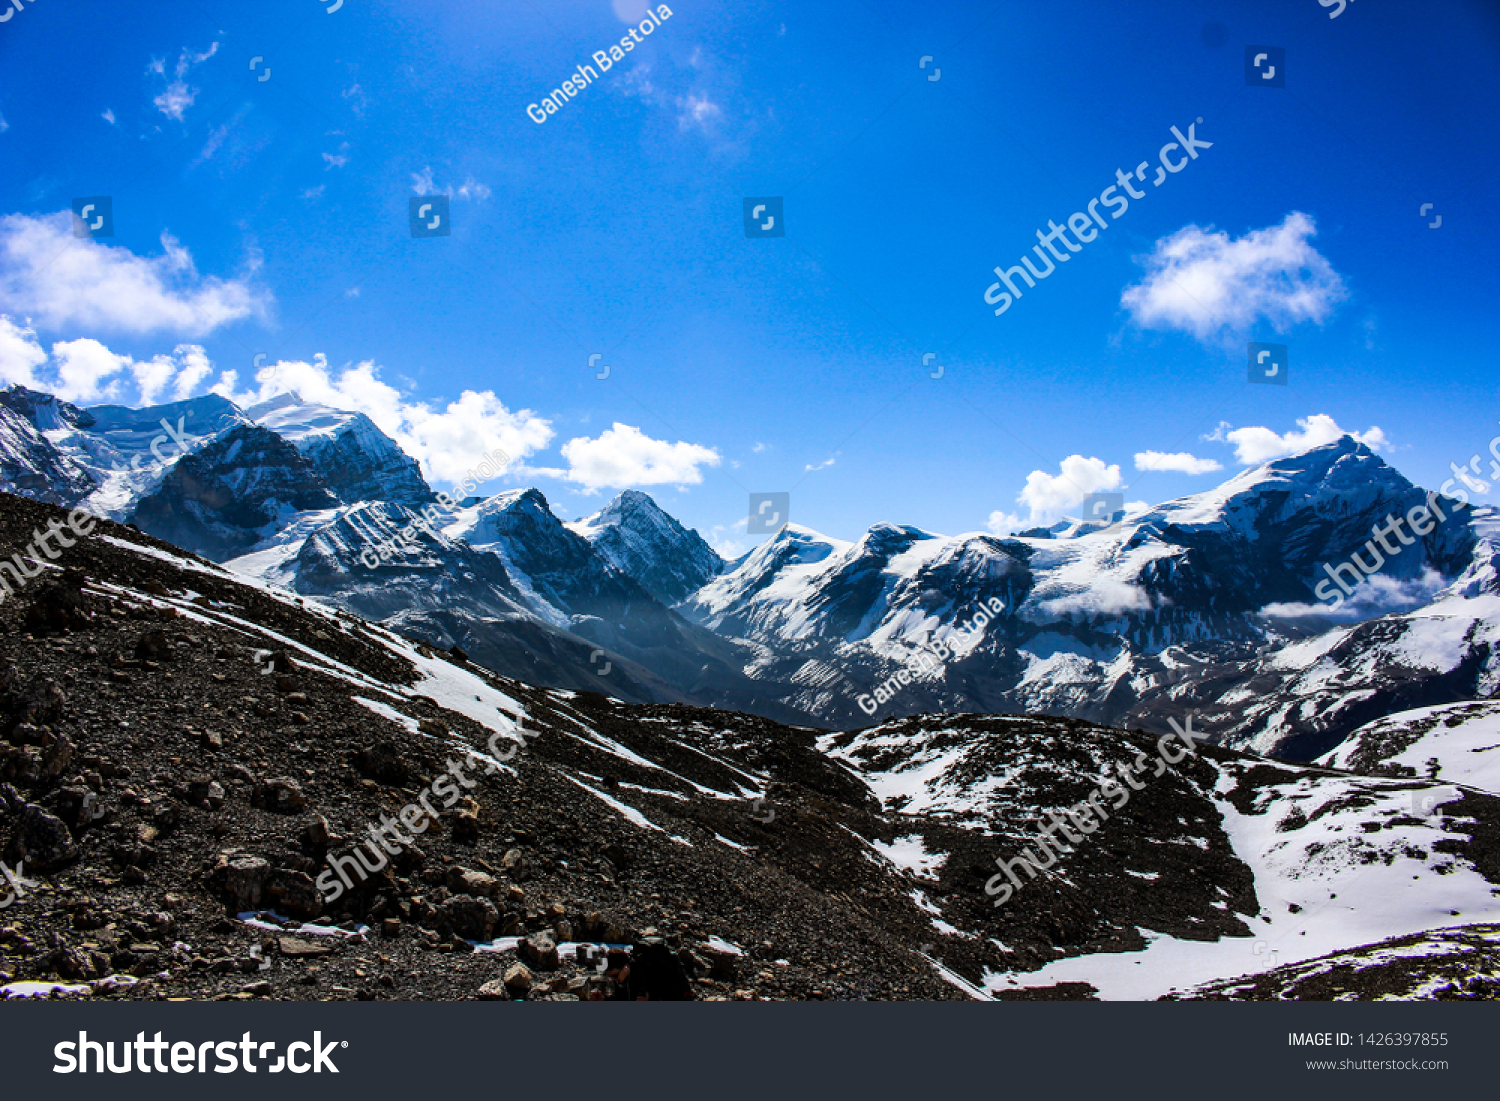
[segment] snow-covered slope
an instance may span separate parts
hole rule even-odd
[[[1275,968],[1261,973],[1213,982],[1172,995],[1172,1000],[1383,1001],[1469,1000],[1493,1001],[1500,992],[1500,925],[1482,924],[1430,930]]]
[[[621,579],[587,540],[569,530],[553,513],[545,497],[533,488],[500,493],[454,514],[444,525],[445,534],[500,559],[537,614],[560,626],[568,626],[574,614],[590,614],[592,610],[579,605],[610,589],[622,596]]]
[[[1196,710],[1221,744],[1309,760],[1329,751],[1360,726],[1409,709],[1493,697],[1500,686],[1500,549],[1500,519],[1492,509],[1473,509],[1462,527],[1472,544],[1467,568],[1428,603],[1413,610],[1384,615],[1352,626],[1336,627],[1319,635],[1184,668],[1175,677],[1163,678],[1160,689],[1142,694],[1125,721],[1164,730],[1167,718]]]
[[[280,527],[228,563],[233,569],[324,598],[408,634],[445,646],[458,645],[483,665],[531,683],[597,692],[632,701],[689,701],[751,710],[796,722],[808,717],[775,701],[784,689],[766,693],[742,671],[749,656],[744,648],[684,621],[606,561],[589,542],[562,526],[538,491],[526,490],[503,494],[435,519],[434,527],[425,526],[414,511],[399,504],[376,502],[286,516]]]
[[[1047,719],[910,718],[856,733],[824,735],[819,748],[856,769],[888,812],[908,816],[905,850],[923,853],[922,892],[939,927],[998,948],[998,963],[986,967],[981,985],[996,994],[1085,983],[1107,999],[1155,998],[1184,987],[1259,971],[1441,926],[1500,920],[1500,867],[1488,840],[1500,822],[1500,798],[1431,780],[1356,776],[1262,760],[1206,747],[1172,765],[1158,759],[1157,739]],[[1113,795],[1100,801],[1110,815],[1089,833],[1075,833],[1050,870],[1032,879],[1016,869],[1022,885],[998,908],[983,890],[998,864],[1024,853],[1049,815],[1082,804],[1110,776],[1123,791],[1126,774],[1133,791],[1122,804]],[[1050,944],[1037,945],[1033,931],[1040,914],[1050,917]]]
[[[1486,700],[1410,710],[1391,715],[1359,728],[1346,741],[1317,762],[1330,767],[1371,774],[1424,778],[1472,787],[1500,794],[1500,701]]]

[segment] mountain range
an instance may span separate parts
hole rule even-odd
[[[590,518],[563,523],[537,489],[514,489],[444,509],[412,459],[362,414],[329,409],[288,393],[244,410],[217,395],[139,410],[77,406],[15,386],[0,393],[0,489],[124,522],[230,569],[351,612],[443,649],[458,646],[483,666],[533,685],[598,692],[633,703],[685,703],[746,712],[796,725],[845,731],[925,713],[1044,714],[1161,733],[1189,714],[1213,743],[1306,762],[1336,749],[1356,730],[1393,713],[1489,698],[1500,676],[1493,644],[1500,603],[1494,509],[1456,508],[1426,534],[1402,540],[1341,614],[1318,600],[1331,568],[1365,547],[1375,526],[1435,499],[1351,436],[1247,469],[1215,488],[1104,522],[1069,521],[1011,536],[977,533],[949,536],[882,522],[851,544],[790,523],[743,558],[729,563],[642,492],[627,489]]]

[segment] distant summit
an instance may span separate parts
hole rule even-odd
[[[650,496],[637,490],[625,490],[595,515],[568,524],[569,529],[584,537],[614,566],[668,606],[679,603],[725,569],[726,563],[695,531],[686,529],[658,506]]]

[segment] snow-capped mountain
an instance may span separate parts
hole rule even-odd
[[[682,604],[683,613],[717,631],[754,642],[769,653],[760,666],[770,677],[800,686],[791,702],[839,725],[869,718],[942,710],[1060,714],[1165,729],[1166,717],[1202,709],[1220,719],[1255,698],[1254,722],[1211,725],[1227,743],[1319,754],[1394,698],[1404,707],[1469,697],[1481,686],[1463,671],[1448,684],[1430,683],[1409,703],[1399,694],[1411,686],[1372,669],[1340,676],[1365,688],[1370,711],[1341,715],[1311,688],[1315,730],[1266,704],[1266,688],[1251,681],[1278,668],[1306,673],[1311,649],[1392,631],[1399,614],[1340,628],[1315,606],[1324,564],[1340,563],[1365,544],[1375,524],[1423,504],[1429,498],[1362,444],[1347,438],[1245,471],[1216,489],[1173,501],[1117,523],[1003,538],[981,533],[948,538],[909,527],[879,524],[852,545],[792,524]],[[1422,605],[1445,582],[1455,582],[1454,594],[1483,586],[1493,573],[1477,513],[1456,516],[1388,556],[1380,575],[1392,593],[1414,592]],[[1413,649],[1415,663],[1447,672],[1465,668],[1466,656],[1436,644]],[[1452,614],[1483,620],[1489,609],[1464,603]],[[938,663],[922,658],[923,648],[953,655]],[[1004,611],[981,624],[993,601]]]
[[[1124,721],[1162,730],[1167,718],[1196,710],[1220,743],[1305,761],[1328,751],[1365,724],[1410,709],[1494,696],[1500,686],[1500,521],[1492,509],[1474,509],[1451,526],[1461,530],[1461,542],[1472,544],[1466,568],[1428,602],[1408,611],[1394,612],[1352,625],[1334,627],[1311,637],[1263,643],[1256,652],[1221,653],[1219,660],[1194,661],[1188,647],[1159,654],[1158,684],[1131,707]]]
[[[56,503],[76,504],[100,516],[120,520],[160,484],[167,471],[182,455],[194,452],[248,419],[232,403],[216,395],[135,410],[108,404],[84,409],[42,393],[15,386],[0,391],[0,406],[25,422],[29,428],[0,412],[0,430],[7,436],[0,444],[0,485],[43,499],[29,487],[46,484]]]
[[[27,396],[29,391],[18,396],[14,390],[0,392],[0,489],[55,504],[73,506],[99,484],[92,473],[71,457],[59,452],[41,432],[31,417],[16,407],[26,408],[17,398]],[[73,407],[65,406],[69,418],[89,417]]]
[[[323,405],[305,402],[296,393],[286,393],[244,410],[247,417],[280,436],[303,452],[334,494],[347,505],[362,501],[383,501],[421,507],[434,499],[434,494],[422,476],[419,465],[405,453],[364,414],[339,411]]]
[[[220,562],[243,552],[268,537],[302,511],[334,508],[339,502],[307,458],[279,435],[253,424],[238,425],[205,448],[174,463],[156,490],[140,499],[130,518],[145,532]]]
[[[614,568],[631,578],[667,606],[675,605],[725,570],[727,564],[696,531],[686,529],[643,492],[627,489],[594,515],[565,525],[573,532],[589,541]]]
[[[59,503],[75,504],[111,519],[127,519],[144,499],[159,492],[168,473],[183,456],[200,452],[241,426],[260,425],[305,455],[322,486],[344,504],[375,499],[420,507],[434,497],[417,464],[363,414],[334,410],[286,393],[246,410],[215,394],[135,410],[114,404],[80,408],[43,393],[14,386],[0,392],[0,486],[28,494],[51,493]]]
[[[413,525],[433,496],[415,463],[365,417],[283,395],[246,411],[215,395],[136,411],[108,405],[84,410],[16,386],[0,395],[0,476],[15,493],[89,508],[241,569],[445,645],[457,644],[496,669],[558,687],[588,688],[639,701],[684,700],[843,729],[921,712],[1044,713],[1161,730],[1191,712],[1219,743],[1304,760],[1329,752],[1354,730],[1395,712],[1489,697],[1500,682],[1493,654],[1500,612],[1499,523],[1491,509],[1458,510],[1423,534],[1386,546],[1357,614],[1331,615],[1329,571],[1369,546],[1375,525],[1434,500],[1351,437],[1246,470],[1218,487],[1106,523],[1067,521],[1009,537],[977,533],[948,536],[884,522],[850,543],[792,524],[731,566],[642,492],[626,491],[590,518],[563,524],[537,489],[513,489]]]
[[[444,533],[503,560],[512,579],[528,595],[534,612],[560,626],[569,626],[574,616],[601,615],[613,621],[617,608],[603,605],[625,603],[642,594],[627,578],[617,573],[587,540],[571,531],[553,513],[545,497],[535,488],[501,493],[456,514],[444,527]]]

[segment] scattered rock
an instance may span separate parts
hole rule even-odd
[[[171,661],[175,656],[172,644],[163,630],[157,629],[145,633],[137,641],[135,651],[136,659],[142,661]]]
[[[353,762],[356,768],[364,775],[379,782],[392,785],[404,785],[411,776],[401,748],[391,740],[383,740],[355,752]]]
[[[289,937],[281,937],[278,942],[279,950],[282,956],[293,959],[314,958],[331,954],[331,949],[324,945]]]
[[[517,963],[506,970],[501,981],[506,990],[518,995],[523,995],[531,989],[533,982],[532,972],[523,964]]]
[[[221,854],[211,877],[219,883],[221,895],[232,912],[237,913],[261,908],[263,890],[271,872],[271,865],[262,858],[246,854]]]
[[[446,886],[456,894],[466,894],[481,898],[494,898],[502,886],[499,880],[485,873],[454,865],[448,869]]]
[[[471,941],[488,941],[492,937],[494,928],[499,918],[499,913],[490,901],[459,893],[448,899],[437,908],[436,923],[440,935],[449,932]]]
[[[266,780],[257,787],[254,800],[256,805],[281,813],[294,813],[303,809],[306,804],[306,799],[297,781],[288,777],[273,777]]]
[[[556,970],[560,965],[559,951],[551,933],[544,932],[533,934],[521,940],[517,947],[517,953],[520,959],[542,970]]]
[[[13,831],[9,848],[9,857],[14,862],[22,862],[41,872],[61,867],[75,858],[78,852],[70,831],[63,821],[36,805],[26,804],[21,812],[19,821]]]
[[[323,910],[323,900],[311,876],[301,871],[278,869],[269,877],[264,893],[273,901],[275,910],[300,920],[310,920],[319,916]]]

